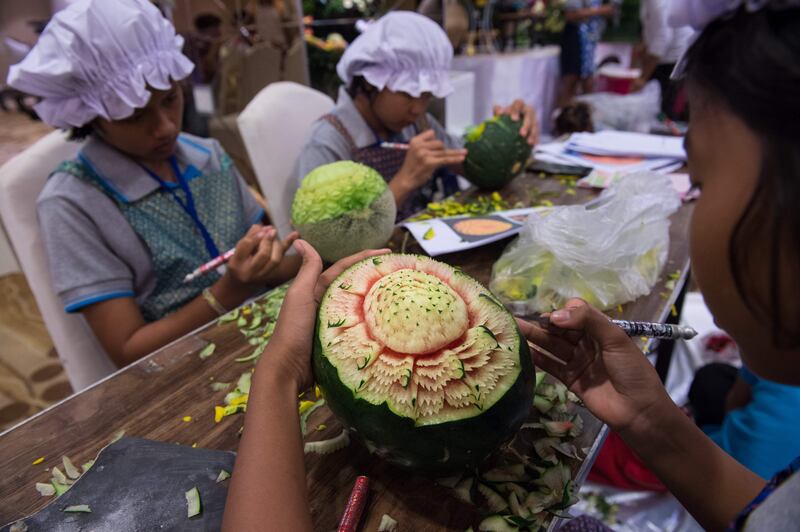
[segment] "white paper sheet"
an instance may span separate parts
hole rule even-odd
[[[683,146],[683,137],[669,136],[607,130],[596,133],[574,133],[567,142],[566,149],[582,153],[602,156],[607,155],[656,158],[661,157],[668,157],[686,161],[687,156]]]
[[[433,256],[473,249],[515,235],[520,231],[525,220],[530,213],[537,211],[550,209],[550,207],[537,207],[502,211],[476,216],[461,216],[433,219],[402,223],[408,229],[428,255]],[[463,226],[458,223],[468,221],[471,227]]]

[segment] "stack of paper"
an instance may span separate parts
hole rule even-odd
[[[577,165],[591,168],[603,172],[623,175],[643,171],[656,171],[660,173],[669,173],[685,165],[686,155],[682,145],[682,137],[671,137],[612,131],[605,131],[597,133],[575,133],[565,142],[554,142],[536,146],[535,157],[539,160],[556,163]]]
[[[571,136],[566,145],[567,149],[584,154],[612,156],[658,158],[666,157],[686,161],[686,153],[683,147],[683,137],[668,136],[616,131],[603,131],[596,133],[576,133]]]

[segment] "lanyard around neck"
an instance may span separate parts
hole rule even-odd
[[[176,159],[174,155],[169,159],[173,172],[177,179],[180,187],[183,191],[185,196],[185,201],[177,194],[175,190],[158,175],[143,165],[139,164],[150,176],[158,182],[160,186],[171,194],[174,199],[192,220],[195,226],[200,233],[204,241],[205,246],[211,258],[216,258],[221,254],[207,229],[200,219],[197,213],[192,193],[184,176],[181,172]]]

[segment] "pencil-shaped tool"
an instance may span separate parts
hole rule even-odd
[[[690,327],[686,326],[661,323],[635,321],[617,320],[609,320],[614,324],[624,330],[628,336],[635,337],[641,337],[676,340],[679,339],[688,340],[698,335],[697,331]],[[550,320],[548,316],[538,316],[537,321],[542,325],[550,325]]]
[[[379,147],[386,149],[405,150],[409,150],[409,145],[405,143],[387,142],[381,142]]]
[[[200,266],[190,273],[185,276],[183,282],[187,283],[211,271],[228,262],[233,255],[234,255],[235,249],[231,249],[223,254],[211,260]]]
[[[366,504],[369,487],[369,479],[365,476],[358,476],[347,503],[338,527],[337,532],[355,532]]]

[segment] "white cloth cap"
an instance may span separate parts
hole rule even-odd
[[[755,12],[767,7],[773,9],[785,9],[800,6],[800,1],[796,0],[672,0],[670,7],[669,24],[675,27],[690,26],[697,30],[701,30],[712,21],[728,13],[732,13],[743,6],[750,12]]]
[[[443,29],[429,18],[412,12],[400,11],[389,13],[365,28],[364,32],[347,47],[337,66],[337,73],[347,86],[357,76],[362,76],[372,85],[381,90],[385,88],[397,92],[405,92],[416,98],[427,91],[440,99],[453,91],[448,72],[453,56],[453,49]]]
[[[193,63],[181,53],[183,38],[176,34],[174,28],[148,0],[79,0],[54,16],[27,57],[9,70],[8,84],[19,90],[43,98],[34,108],[43,120],[54,127],[65,128],[84,126],[99,116],[111,121],[130,117],[135,109],[145,107],[151,96],[147,85],[159,90],[170,89],[172,80],[180,80],[188,76],[194,68]]]
[[[766,8],[778,10],[800,7],[800,0],[671,0],[668,22],[674,27],[690,26],[697,31],[691,40],[690,45],[698,38],[705,27],[716,19],[735,12],[742,6],[751,13]],[[686,58],[688,54],[684,53],[671,74],[671,79],[679,79],[684,76],[687,64]]]

